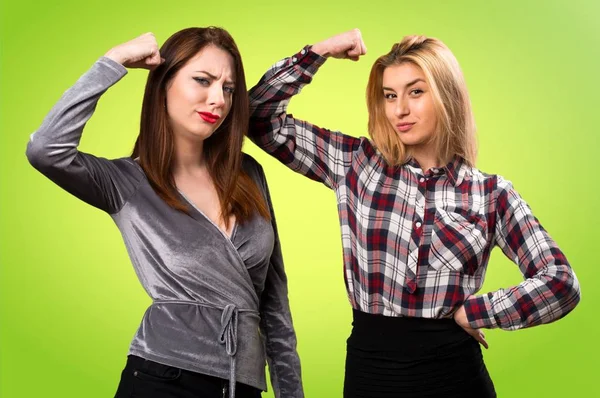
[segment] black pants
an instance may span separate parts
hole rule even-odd
[[[121,374],[121,378],[115,398],[224,398],[228,398],[228,380],[180,369],[141,358],[136,356],[129,355],[125,368]],[[236,383],[236,398],[260,398],[262,390],[240,383]]]
[[[496,398],[494,386],[485,366],[479,344],[451,319],[434,319],[389,317],[354,311],[354,319],[352,333],[347,343],[346,369],[344,387],[344,398],[415,398],[419,397],[442,398]]]

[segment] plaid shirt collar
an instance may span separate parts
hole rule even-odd
[[[410,158],[403,166],[408,166],[415,173],[419,173],[423,174],[427,177],[437,174],[445,173],[448,179],[454,187],[458,186],[464,181],[466,174],[468,168],[465,161],[461,156],[455,155],[451,161],[442,168],[433,168],[424,173],[418,162],[414,158]]]

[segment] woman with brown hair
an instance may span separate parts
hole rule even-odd
[[[309,83],[327,57],[357,59],[367,52],[359,30],[354,30],[327,39],[275,64],[250,92],[251,107],[250,136],[257,145],[295,171],[326,185],[336,193],[343,244],[344,275],[353,315],[353,328],[347,344],[344,397],[436,397],[485,398],[497,395],[485,366],[478,342],[488,348],[481,328],[519,329],[552,322],[568,314],[580,300],[579,283],[566,258],[510,183],[498,175],[485,174],[475,167],[476,147],[475,126],[466,84],[455,56],[439,39],[409,35],[373,63],[367,89],[370,139],[352,137],[293,118],[285,112],[290,99]],[[525,281],[509,288],[478,295],[493,247],[497,246],[519,267]]]
[[[59,100],[29,141],[26,154],[32,165],[57,184],[80,199],[110,214],[121,232],[136,273],[152,301],[132,342],[116,397],[259,397],[265,388],[265,356],[269,359],[271,380],[277,397],[303,397],[300,365],[287,295],[287,284],[273,211],[263,170],[255,160],[241,151],[248,124],[248,100],[241,57],[232,37],[223,28],[186,28],[172,35],[159,50],[153,34],[146,34],[112,49],[102,57]],[[150,69],[143,101],[140,132],[131,157],[107,160],[77,150],[83,129],[102,94],[127,74],[126,67]]]

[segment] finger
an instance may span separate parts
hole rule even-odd
[[[365,55],[367,51],[366,46],[362,37],[362,34],[359,29],[358,32],[358,40],[360,51],[360,55]]]
[[[490,348],[489,347],[489,346],[486,340],[485,339],[481,339],[480,343],[481,343],[482,346],[486,349]]]
[[[126,64],[126,67],[130,69],[151,69],[152,67],[146,64],[146,63],[145,59],[140,61],[129,63]]]
[[[352,49],[352,50],[347,52],[346,54],[347,58],[349,58],[353,60],[359,60],[360,57],[364,55],[363,51],[359,44],[357,42],[357,46]]]
[[[354,57],[359,58],[361,54],[361,48],[359,43],[354,43],[352,48],[351,49],[347,51],[346,55],[350,58],[350,57]]]
[[[356,57],[357,59],[361,57],[361,56],[365,54],[365,51],[361,42],[355,42],[352,48],[347,52],[347,56],[350,57]]]
[[[158,50],[157,49],[153,51],[150,56],[145,59],[147,65],[157,66],[161,64],[162,60],[161,62],[162,59]]]
[[[462,328],[473,338],[479,343],[484,346],[484,348],[488,349],[488,344],[486,340],[485,341],[485,336],[483,332],[482,331],[470,328]]]
[[[360,39],[361,37],[359,28],[355,28],[350,31],[342,35],[342,40],[345,41],[349,48],[346,49],[346,56],[351,57],[360,56]]]
[[[154,46],[151,51],[149,55],[144,58],[141,63],[140,67],[152,70],[154,69],[162,63],[162,59],[161,57],[157,46]]]
[[[479,333],[479,336],[478,341],[483,345],[485,349],[488,349],[488,344],[483,333]]]

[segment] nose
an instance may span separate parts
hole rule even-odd
[[[210,105],[217,108],[222,108],[225,104],[225,99],[223,89],[224,88],[217,84],[213,84],[211,88],[210,89],[208,100],[209,105]]]
[[[400,118],[407,116],[410,112],[409,104],[407,99],[403,96],[399,96],[397,99],[395,106],[394,112],[397,117]]]

